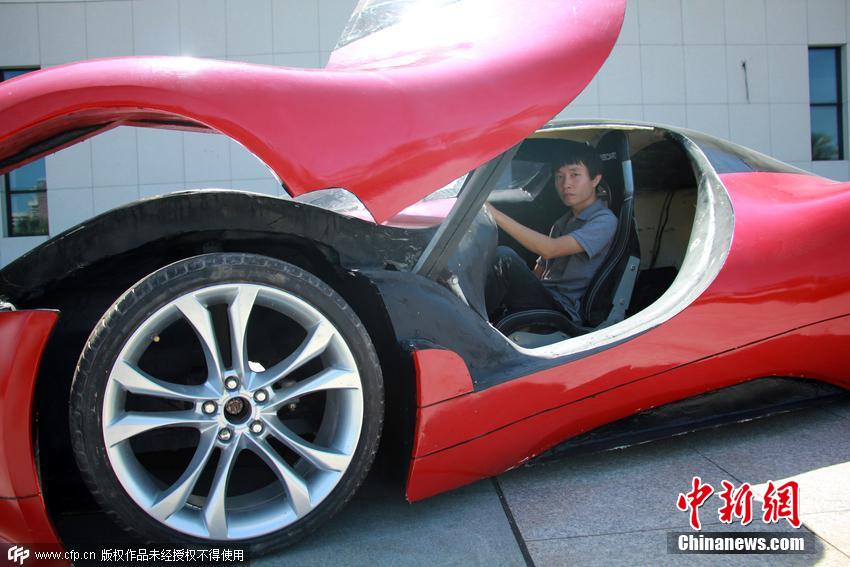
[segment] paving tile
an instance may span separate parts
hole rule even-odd
[[[379,479],[369,479],[355,498],[331,522],[307,539],[290,549],[274,555],[252,560],[252,566],[269,567],[280,565],[332,565],[336,567],[349,565],[392,566],[417,565],[473,565],[524,566],[524,561],[492,483],[485,481],[411,505],[404,500],[402,487],[389,485]]]
[[[703,432],[690,436],[694,447],[740,482],[747,482],[754,486],[754,493],[764,492],[764,486],[770,479],[776,482],[794,479],[800,484],[800,514],[844,510],[850,510],[850,493],[847,489],[847,481],[850,477],[850,421],[826,409],[830,405]]]
[[[804,566],[816,564],[820,566],[847,566],[850,558],[827,543],[815,538],[815,552],[811,554],[670,554],[667,549],[667,530],[651,530],[630,533],[534,541],[528,543],[529,552],[536,567],[571,565],[594,566],[632,566],[636,565],[671,566],[691,565],[696,566]],[[767,533],[786,530],[773,527],[752,525],[745,528],[738,526],[711,526],[711,531],[724,532],[746,531]]]
[[[657,528],[684,529],[689,525],[687,515],[676,509],[676,499],[679,493],[688,491],[695,475],[717,487],[725,476],[724,472],[690,448],[682,437],[616,451],[567,459],[554,463],[515,470],[500,477],[501,486],[523,537],[528,541],[549,538],[605,534]]]
[[[801,518],[804,526],[821,538],[848,556],[848,564],[850,564],[850,511],[841,511],[839,512],[833,512],[809,514],[803,514]]]

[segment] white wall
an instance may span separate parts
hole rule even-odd
[[[46,67],[89,58],[126,55],[187,55],[295,67],[320,67],[325,64],[357,0],[103,0],[36,2],[0,2],[0,67]],[[50,235],[55,235],[92,216],[137,199],[178,190],[209,187],[242,189],[274,195],[286,195],[267,168],[240,146],[223,136],[121,127],[46,158]],[[0,266],[5,265],[47,237],[0,238]]]
[[[835,179],[850,180],[849,162],[810,162],[807,49],[809,45],[846,45],[850,20],[850,0],[629,0],[624,28],[608,62],[580,96],[559,117],[636,119],[689,127],[726,138]],[[322,67],[357,0],[113,0],[0,2],[0,67],[50,66],[87,58],[122,55],[189,55],[297,67]],[[208,187],[240,188],[280,196],[284,192],[266,169],[240,146],[219,136],[140,129],[120,128],[47,158],[49,223],[52,236],[93,215],[134,200],[175,190]],[[45,238],[0,238],[0,265],[6,264]],[[741,62],[747,61],[748,99]]]
[[[833,0],[629,0],[623,32],[610,58],[584,92],[558,116],[635,119],[685,126],[737,142],[803,168],[839,180],[850,180],[848,161],[811,162],[808,75],[808,47],[812,45],[846,45],[850,18],[850,1]],[[747,79],[740,63],[747,61]],[[850,73],[850,65],[845,70],[845,82]],[[845,123],[847,116],[845,91]]]

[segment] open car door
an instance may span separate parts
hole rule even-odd
[[[118,58],[74,63],[33,73],[0,84],[0,174],[118,125],[217,131],[235,139],[271,168],[292,196],[330,187],[343,187],[356,194],[379,223],[520,141],[547,121],[580,93],[600,68],[615,43],[624,17],[625,0],[539,0],[518,2],[510,0],[365,0],[359,4],[343,40],[325,70],[300,70],[248,64],[169,57]]]

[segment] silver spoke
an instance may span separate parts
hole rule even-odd
[[[241,376],[247,376],[248,369],[246,334],[248,321],[258,293],[258,288],[251,286],[240,286],[236,296],[229,306],[228,311],[230,324],[232,363],[233,367]]]
[[[228,530],[226,506],[226,495],[229,478],[238,455],[242,448],[239,439],[235,439],[222,450],[209,493],[203,511],[203,517],[210,538],[222,540],[227,539]]]
[[[152,396],[176,400],[195,402],[201,399],[216,397],[220,394],[208,385],[200,386],[189,386],[170,383],[159,380],[151,376],[123,360],[119,360],[113,369],[110,378],[122,385],[126,391],[136,394]]]
[[[269,387],[289,374],[324,352],[331,340],[336,334],[335,328],[326,321],[321,321],[310,330],[307,337],[292,354],[277,364],[263,372],[254,375],[250,387],[256,389]]]
[[[215,446],[217,427],[211,426],[202,432],[200,440],[193,457],[183,474],[168,490],[160,494],[149,510],[150,514],[160,521],[165,521],[178,511],[184,507],[204,469],[207,464]]]
[[[359,375],[355,372],[346,369],[334,368],[329,368],[312,377],[301,381],[293,385],[274,392],[273,399],[264,409],[265,413],[274,410],[296,398],[320,391],[342,389],[360,389]]]
[[[310,443],[299,437],[287,427],[277,417],[266,421],[271,434],[300,456],[304,458],[314,466],[320,469],[338,472],[344,471],[350,462],[351,455],[336,452]]]
[[[268,465],[277,476],[283,485],[289,497],[293,510],[299,518],[310,512],[312,508],[310,499],[309,488],[305,482],[283,459],[275,450],[270,447],[266,441],[259,439],[251,438],[252,448],[257,455]]]
[[[200,303],[195,296],[187,295],[176,300],[174,304],[194,329],[201,343],[205,355],[210,379],[217,383],[222,380],[224,372],[221,357],[216,340],[210,313],[206,306]]]
[[[142,323],[134,323],[111,369],[103,395],[101,429],[110,465],[127,494],[155,523],[191,538],[216,543],[255,538],[288,528],[299,518],[307,517],[339,487],[363,433],[364,409],[362,383],[350,344],[329,319],[300,295],[253,281],[234,266],[233,279],[198,287],[158,304],[148,304],[152,310]],[[260,362],[249,360],[255,332],[270,341],[262,346],[263,355],[281,361],[266,370]],[[274,475],[273,479],[264,471],[236,470],[249,462],[238,457],[245,448],[258,456]],[[281,320],[299,326],[294,335],[304,337],[293,351],[293,341],[272,335]],[[201,344],[207,369],[205,383],[189,382],[201,359],[187,355]],[[303,431],[276,415],[280,407],[295,406],[297,414],[309,427]],[[170,365],[168,373],[149,370],[138,361],[167,356],[158,363]],[[144,443],[152,431],[158,431],[166,441],[159,445]],[[172,337],[167,349],[156,348],[152,343],[159,337]],[[173,325],[192,327],[193,334],[169,333]],[[240,381],[238,388],[227,390],[223,381],[232,376]],[[326,404],[310,404],[308,398],[321,392]],[[171,451],[182,451],[186,458],[175,464]],[[217,308],[227,312],[227,321],[219,321]],[[230,338],[221,342],[220,322]],[[239,495],[227,487],[239,481]],[[264,316],[251,319],[262,306]],[[207,496],[201,486],[211,483]]]
[[[176,411],[172,412],[134,412],[126,413],[105,427],[104,435],[107,446],[111,447],[132,437],[151,430],[164,427],[193,427],[197,428],[210,424],[210,420],[200,416],[193,411]]]

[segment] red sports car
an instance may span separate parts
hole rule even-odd
[[[446,0],[425,2],[362,2],[324,70],[300,70],[184,58],[121,58],[77,63],[37,72],[0,84],[0,174],[120,125],[216,132],[238,141],[274,171],[293,200],[231,191],[192,191],[153,198],[109,211],[57,236],[0,270],[0,541],[57,543],[54,522],[70,485],[84,483],[102,509],[142,540],[180,544],[239,544],[260,552],[291,543],[326,521],[353,495],[371,467],[381,439],[407,466],[406,496],[412,502],[504,471],[528,461],[606,442],[623,443],[778,409],[850,388],[844,353],[850,332],[850,256],[841,243],[850,240],[850,185],[819,178],[752,151],[694,132],[643,123],[546,123],[583,89],[607,58],[622,24],[625,0]],[[581,300],[581,322],[542,309],[493,319],[484,306],[484,284],[498,244],[512,244],[483,206],[486,200],[541,233],[565,212],[553,188],[553,162],[562,155],[589,144],[602,157],[607,205],[618,219],[614,243]]]

